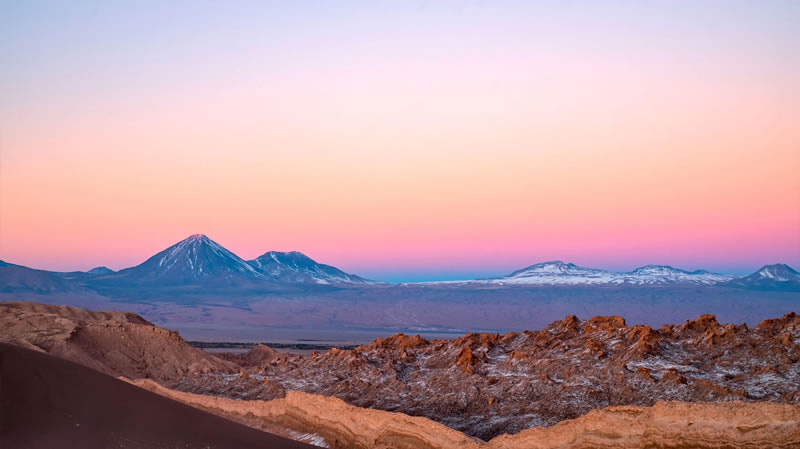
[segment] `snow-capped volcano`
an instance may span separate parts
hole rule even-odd
[[[246,261],[203,234],[195,234],[159,252],[138,265],[115,272],[105,267],[98,267],[86,272],[50,272],[18,267],[26,270],[51,276],[58,282],[69,281],[79,289],[86,286],[103,290],[112,289],[136,289],[141,293],[140,287],[155,288],[164,288],[199,286],[205,288],[224,288],[229,291],[241,287],[243,291],[255,291],[287,288],[294,284],[301,284],[304,289],[310,284],[348,284],[371,285],[381,283],[346,273],[333,266],[318,263],[300,252],[282,252],[270,251],[251,261]],[[5,283],[11,285],[11,272],[13,267],[0,274],[0,289]],[[11,265],[0,261],[0,268]]]
[[[473,281],[478,283],[534,285],[670,285],[679,284],[712,285],[730,281],[734,277],[709,272],[704,270],[690,271],[683,270],[664,265],[647,265],[636,269],[630,272],[614,272],[577,266],[576,264],[553,261],[533,265],[500,278],[496,278]]]
[[[733,280],[729,284],[734,287],[799,290],[800,288],[800,273],[785,264],[773,264],[771,265],[766,265],[757,271],[747,276]]]
[[[351,283],[364,284],[375,283],[358,276],[346,273],[333,266],[318,263],[309,257],[297,251],[285,252],[270,251],[247,263],[263,274],[278,281],[300,283],[332,284],[341,283]]]
[[[749,278],[764,279],[771,279],[780,282],[796,280],[800,280],[800,273],[785,264],[773,264],[771,265],[766,265],[754,273],[746,277],[745,279]]]
[[[103,278],[121,278],[130,280],[174,284],[189,283],[195,281],[213,280],[232,284],[238,281],[264,279],[263,275],[238,256],[202,234],[195,234],[175,244],[151,257],[141,264],[134,267],[122,270],[117,273]]]

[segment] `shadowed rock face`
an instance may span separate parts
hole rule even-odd
[[[621,317],[595,317],[584,322],[572,315],[539,331],[502,334],[469,334],[454,340],[430,340],[398,334],[352,350],[336,350],[304,356],[283,355],[245,369],[240,376],[227,378],[205,374],[185,378],[174,385],[180,390],[246,399],[274,399],[257,385],[268,380],[286,391],[295,390],[338,397],[353,405],[423,416],[486,441],[503,433],[514,433],[535,426],[555,424],[604,407],[620,405],[652,406],[657,401],[764,401],[800,403],[800,317],[792,313],[778,319],[766,321],[751,329],[745,325],[719,324],[713,315],[704,315],[680,325],[669,325],[656,329],[645,326],[628,326]]]
[[[65,306],[51,306],[24,302],[20,303],[0,303],[0,342],[5,342],[44,352],[77,362],[111,375],[133,378],[151,378],[167,384],[190,373],[234,373],[239,371],[238,365],[224,361],[189,345],[176,332],[156,327],[136,314],[112,311],[96,312]]]
[[[787,404],[730,402],[720,403],[698,403],[660,402],[651,407],[618,406],[594,411],[577,419],[565,421],[553,426],[529,429],[513,435],[501,435],[487,442],[480,441],[428,419],[390,412],[358,408],[335,398],[290,391],[285,398],[268,401],[244,401],[173,391],[146,380],[135,382],[139,386],[188,404],[254,427],[285,435],[316,433],[331,448],[388,449],[519,449],[640,448],[644,447],[709,449],[766,448],[792,448],[800,445],[800,406]]]

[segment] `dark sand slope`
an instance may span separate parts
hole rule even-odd
[[[81,365],[42,353],[7,344],[0,343],[0,449],[71,448],[150,448],[155,449],[178,448],[186,449],[305,448],[313,447],[253,429],[213,415],[150,392]]]

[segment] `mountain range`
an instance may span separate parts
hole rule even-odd
[[[195,234],[152,256],[139,265],[121,270],[115,273],[97,276],[95,280],[135,283],[142,285],[175,285],[200,283],[205,284],[232,285],[266,279],[265,275],[235,254],[204,235]]]
[[[346,273],[332,266],[319,263],[298,251],[284,252],[270,251],[253,260],[246,261],[203,234],[194,234],[154,255],[139,265],[116,272],[102,272],[92,277],[91,282],[105,285],[130,284],[159,287],[164,286],[199,285],[206,287],[224,286],[229,287],[245,286],[252,287],[267,284],[307,284],[315,285],[375,284],[376,282]]]
[[[270,251],[254,259],[246,262],[261,273],[268,276],[277,281],[300,282],[311,282],[321,284],[373,284],[377,282],[351,274],[346,273],[336,267],[318,263],[309,257],[297,251],[285,252]]]
[[[705,270],[689,271],[679,269],[666,265],[647,265],[628,272],[614,272],[577,266],[576,264],[553,261],[532,265],[500,278],[478,280],[472,282],[498,284],[581,285],[673,285],[678,284],[711,285],[723,284],[735,279],[735,276],[713,273]]]
[[[0,292],[28,292],[41,294],[78,292],[88,290],[113,288],[136,289],[142,288],[153,289],[190,286],[258,289],[278,285],[370,285],[379,283],[343,271],[332,266],[318,263],[300,252],[282,252],[270,251],[253,260],[246,261],[205,235],[195,234],[159,252],[136,266],[115,271],[103,266],[94,268],[86,272],[55,272],[31,268],[0,261]]]
[[[341,286],[368,286],[382,283],[347,273],[333,266],[322,264],[299,252],[285,252],[269,251],[255,259],[246,261],[203,234],[195,234],[154,255],[138,265],[115,272],[105,267],[98,267],[85,272],[54,272],[30,268],[0,261],[0,292],[15,292],[56,293],[108,287],[143,288],[192,286],[258,289],[269,286],[301,286],[318,285]],[[754,273],[741,277],[714,273],[704,270],[688,271],[665,265],[647,265],[628,272],[615,272],[584,267],[560,261],[552,261],[533,265],[501,277],[463,281],[426,283],[436,285],[493,286],[722,286],[735,288],[800,291],[800,273],[783,264],[766,265]]]

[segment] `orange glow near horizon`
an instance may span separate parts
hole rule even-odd
[[[118,48],[95,48],[97,63],[76,44],[67,49],[77,62],[63,61],[61,56],[0,53],[17,64],[0,79],[0,153],[0,260],[48,269],[81,271],[101,264],[116,269],[131,266],[192,233],[204,233],[248,260],[270,250],[299,250],[324,263],[377,278],[410,273],[498,273],[544,260],[559,259],[600,268],[623,269],[652,262],[729,271],[754,269],[766,263],[800,264],[800,90],[796,53],[773,57],[761,48],[719,49],[732,32],[720,24],[720,36],[673,43],[668,22],[651,32],[630,30],[645,43],[587,23],[572,39],[551,43],[542,36],[525,34],[524,23],[506,26],[508,35],[492,34],[506,16],[424,17],[445,29],[421,27],[412,43],[398,41],[392,31],[405,23],[373,12],[388,31],[366,30],[372,40],[338,34],[334,42],[309,42],[289,31],[287,50],[253,34],[251,41],[201,60],[183,35],[151,60],[133,52],[122,58]],[[460,19],[485,32],[483,38],[464,32]],[[217,52],[216,42],[204,41],[197,45]],[[777,46],[767,36],[763,48]],[[52,64],[59,74],[43,72]]]

